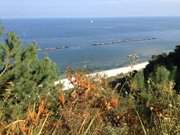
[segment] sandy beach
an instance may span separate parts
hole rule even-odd
[[[116,76],[120,74],[125,74],[130,72],[136,70],[138,71],[143,69],[147,66],[148,62],[142,62],[144,63],[140,63],[133,66],[122,67],[113,69],[107,70],[102,71],[93,73],[91,74],[87,74],[90,76],[94,76],[98,75],[103,76],[107,78]],[[60,80],[55,82],[55,86],[56,85],[60,83],[64,84],[63,85],[63,90],[68,90],[73,88],[74,87],[69,80],[65,78],[65,79]]]

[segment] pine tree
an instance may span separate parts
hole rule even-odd
[[[21,104],[28,105],[26,104],[36,100],[42,95],[53,94],[52,89],[54,85],[54,81],[58,80],[59,76],[57,68],[55,64],[47,57],[40,59],[38,57],[38,49],[35,43],[32,43],[28,45],[23,45],[20,39],[15,35],[17,34],[10,32],[12,33],[8,33],[7,39],[2,43],[0,43],[0,94],[1,100],[7,101],[8,103]]]

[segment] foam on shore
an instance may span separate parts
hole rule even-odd
[[[148,62],[142,62],[144,63],[137,64],[133,66],[130,66],[118,68],[107,70],[102,71],[90,74],[87,75],[92,76],[97,76],[95,75],[105,76],[107,78],[116,76],[120,74],[125,74],[131,72],[135,70],[138,71],[143,69],[147,66]],[[68,90],[74,88],[74,87],[71,82],[67,79],[66,78],[55,82],[55,86],[56,85],[60,83],[63,84],[63,90]]]

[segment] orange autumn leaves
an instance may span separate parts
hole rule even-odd
[[[73,74],[68,74],[68,78],[72,83],[75,87],[69,96],[64,91],[60,91],[59,95],[56,97],[58,101],[57,104],[64,109],[70,108],[74,105],[71,103],[82,104],[90,103],[93,107],[95,103],[96,105],[96,99],[98,99],[104,96],[103,100],[101,100],[99,104],[103,104],[97,107],[103,111],[107,111],[118,107],[119,105],[119,98],[110,94],[109,96],[105,95],[102,95],[104,89],[102,89],[102,84],[104,83],[98,83],[100,82],[94,80],[93,78],[86,75],[87,74],[79,73],[75,73]],[[50,109],[48,105],[52,103],[48,102],[47,104],[46,98],[41,98],[40,102],[39,103],[34,105],[35,106],[29,106],[27,109],[27,114],[24,119],[16,124],[16,126],[19,130],[21,134],[33,135],[32,134],[34,129],[41,128],[43,122],[51,118],[52,114],[49,109]],[[56,124],[56,122],[63,123],[63,122],[64,121],[60,120],[59,121],[55,121],[55,124],[52,120],[48,123],[47,121],[44,128],[48,126],[48,124],[52,124],[50,125]],[[60,114],[61,115],[63,114],[63,110]]]
[[[116,97],[112,98],[111,99],[109,103],[112,108],[117,108],[119,104],[119,102],[118,98],[114,98]]]
[[[30,122],[34,124],[34,125],[38,124],[39,121],[41,117],[43,117],[49,115],[48,109],[47,109],[45,100],[43,98],[40,102],[39,107],[38,105],[38,110],[37,111],[33,110],[32,111],[29,107],[27,115],[28,116],[27,119],[28,121],[32,121]]]
[[[96,100],[98,101],[95,102],[95,106],[98,107],[103,108],[101,109],[108,111],[106,110],[111,110],[117,108],[118,108],[118,107],[120,104],[119,99],[117,97],[111,96],[113,97],[107,97],[109,98],[103,97],[102,97]]]
[[[80,89],[89,90],[95,90],[97,89],[97,85],[96,87],[95,82],[93,82],[91,78],[86,75],[82,73],[75,73],[73,74],[69,72],[67,75],[68,80],[76,87],[79,87]]]
[[[39,123],[40,125],[41,120],[49,117],[50,113],[49,113],[47,108],[45,99],[42,99],[39,104],[37,108],[37,112],[36,110],[32,110],[30,107],[28,108],[27,117],[24,122],[20,123],[20,127],[19,125],[21,132],[26,134],[31,135],[32,133],[29,127],[30,127],[29,125],[36,127]]]
[[[44,125],[40,125],[43,123],[41,122],[45,123],[47,119],[50,115],[50,112],[48,111],[45,99],[41,99],[39,104],[35,107],[31,107],[29,106],[28,108],[26,117],[22,120],[16,120],[16,121],[11,123],[5,127],[2,131],[2,133],[6,134],[6,132],[10,132],[12,135],[16,134],[20,134],[33,135],[33,130],[35,130],[39,125],[43,128]],[[38,133],[42,132],[39,129]]]
[[[96,76],[96,81],[94,81],[95,79],[93,77],[89,76],[82,72],[78,72],[72,73],[74,72],[70,69],[68,73],[67,72],[67,77],[70,82],[76,87],[82,90],[89,91],[95,94],[94,95],[96,95],[95,93],[98,91],[95,92],[95,90],[99,90],[100,91],[102,87],[104,87],[105,82],[104,81],[102,77],[98,76]],[[119,104],[119,99],[117,97],[113,96],[111,97],[110,97],[104,102],[104,106],[105,105],[107,109],[117,108]],[[59,97],[59,100],[61,104],[64,104],[65,100],[64,98],[64,94],[62,92]]]
[[[61,92],[58,98],[61,105],[64,106],[65,100],[64,92]]]
[[[72,84],[77,87],[81,89],[88,90],[86,91],[98,90],[101,86],[98,87],[98,82],[95,82],[91,81],[95,79],[93,79],[89,76],[86,75],[86,74],[79,72],[77,72],[73,74],[73,70],[72,72],[71,68],[67,74],[67,77]],[[119,99],[115,97],[112,97],[109,99],[104,103],[107,109],[117,108],[119,104]],[[60,102],[63,103],[64,103],[64,97],[62,93],[59,97]],[[100,79],[98,80],[102,81],[102,79]]]

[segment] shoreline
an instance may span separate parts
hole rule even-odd
[[[106,70],[105,70],[98,72],[88,74],[88,75],[93,77],[97,75],[104,76],[105,78],[114,77],[120,74],[126,74],[135,70],[139,71],[143,69],[147,66],[149,62],[146,61],[146,62],[139,63],[135,65],[131,66],[129,66],[117,68]],[[60,83],[63,85],[63,90],[68,90],[74,88],[74,87],[69,80],[65,78],[55,82],[55,86],[56,85]]]

